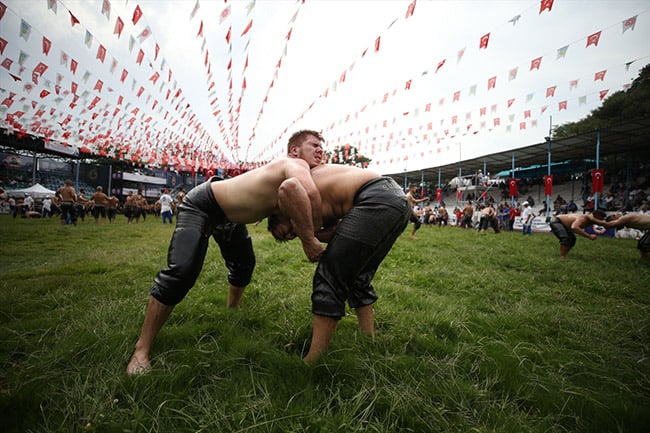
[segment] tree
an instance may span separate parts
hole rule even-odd
[[[335,147],[333,151],[326,151],[326,163],[338,164],[351,165],[363,168],[367,168],[372,159],[370,159],[361,155],[358,151],[356,147],[355,147],[348,144]]]
[[[615,92],[605,99],[601,106],[596,109],[592,110],[590,114],[582,120],[575,122],[569,122],[554,128],[554,138],[562,138],[596,130],[597,129],[604,128],[634,119],[650,117],[650,63],[642,68],[638,76],[632,83],[628,90]]]

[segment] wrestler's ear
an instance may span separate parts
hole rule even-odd
[[[298,147],[299,146],[294,145],[290,146],[288,153],[289,156],[293,157],[297,157],[299,156],[299,152]]]

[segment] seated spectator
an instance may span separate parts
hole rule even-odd
[[[426,206],[423,213],[422,218],[422,223],[425,224],[433,224],[435,221],[435,217],[432,210],[430,206]]]
[[[572,200],[571,199],[567,206],[567,211],[573,213],[577,211],[578,209],[577,204]]]

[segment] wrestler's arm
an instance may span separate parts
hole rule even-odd
[[[584,231],[585,230],[581,227],[580,220],[581,219],[575,219],[577,220],[573,222],[571,226],[571,230],[576,233],[588,239],[592,240],[596,239],[597,236],[594,234],[590,234]],[[590,220],[588,219],[590,223],[591,221]]]
[[[311,262],[318,260],[324,251],[323,246],[315,236],[313,210],[317,209],[317,212],[319,220],[318,224],[321,224],[322,218],[322,205],[318,191],[314,186],[317,197],[310,196],[309,192],[299,178],[295,177],[290,177],[282,182],[278,190],[278,206],[282,214],[288,216],[291,220],[294,232],[301,240],[304,252]],[[312,208],[314,202],[317,203],[318,208]],[[313,185],[310,174],[308,176]]]
[[[323,208],[321,196],[313,180],[308,164],[304,160],[296,159],[288,159],[288,163],[285,174],[287,179],[292,178],[296,179],[304,189],[310,203],[309,212],[311,218],[312,228],[317,230],[321,228],[323,224],[322,210]]]

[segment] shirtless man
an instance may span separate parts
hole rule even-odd
[[[412,210],[411,215],[409,219],[414,224],[413,229],[410,235],[410,239],[415,239],[415,234],[417,230],[421,227],[420,215],[417,215],[415,209],[416,204],[429,200],[429,197],[425,197],[418,199],[414,198],[414,194],[417,188],[417,184],[410,184],[407,192],[406,197]]]
[[[92,205],[92,214],[94,218],[96,223],[99,223],[99,218],[101,215],[102,221],[102,225],[106,220],[106,207],[108,206],[109,200],[108,196],[103,192],[103,188],[100,186],[98,186],[95,193],[91,196],[90,200],[93,204]]]
[[[574,232],[590,240],[595,240],[597,236],[593,234],[586,233],[584,229],[593,224],[604,225],[605,214],[601,211],[594,211],[593,213],[587,214],[566,214],[558,215],[552,218],[549,224],[552,232],[559,239],[560,247],[560,256],[565,259],[570,249],[576,244],[576,237]]]
[[[85,221],[85,217],[87,209],[90,204],[90,200],[86,196],[86,189],[82,187],[77,195],[76,202],[76,206],[75,204],[77,216],[81,218],[82,221]]]
[[[264,166],[230,179],[219,181],[214,177],[187,193],[178,209],[177,223],[168,249],[168,267],[158,273],[151,288],[147,309],[139,338],[127,367],[127,374],[140,374],[150,370],[150,350],[154,339],[175,307],[184,297],[194,284],[200,273],[207,250],[209,238],[218,227],[232,223],[241,225],[259,221],[276,212],[288,215],[294,223],[305,253],[310,260],[317,261],[325,249],[315,235],[314,227],[322,227],[322,205],[320,196],[310,175],[308,162],[300,159],[279,158]],[[281,193],[285,198],[281,203],[278,198]],[[318,145],[322,158],[322,148],[319,141]]]
[[[461,224],[460,224],[462,228],[472,228],[472,220],[473,216],[474,208],[471,201],[468,201],[464,207],[462,211],[462,219]]]
[[[313,332],[309,351],[303,362],[312,363],[328,348],[338,322],[345,314],[345,302],[355,309],[361,331],[371,337],[375,335],[373,305],[377,297],[371,282],[379,266],[407,225],[412,212],[409,202],[399,186],[392,178],[380,176],[371,171],[345,165],[327,165],[318,165],[311,169],[311,175],[322,199],[324,227],[316,235],[322,242],[330,242],[320,260],[314,276],[312,294]],[[271,215],[269,219],[269,230],[278,241],[285,241],[295,238],[297,232],[295,222],[283,215]],[[300,148],[290,150],[289,156],[302,157]],[[279,196],[280,203],[292,198],[281,192]]]
[[[493,228],[495,233],[499,233],[500,231],[498,226],[498,222],[496,216],[496,212],[491,204],[486,204],[481,210],[480,220],[478,232],[481,233],[486,231],[489,225]]]
[[[613,219],[609,219],[604,222],[599,222],[599,224],[606,228],[623,227],[627,227],[641,230],[645,230],[645,233],[637,243],[637,247],[640,251],[641,257],[646,260],[650,260],[650,214],[635,213],[633,212],[624,215],[617,213]]]
[[[73,225],[77,226],[77,218],[75,206],[77,195],[71,180],[66,180],[63,187],[59,188],[56,192],[55,195],[59,201],[61,212],[61,225],[64,225],[69,217]]]
[[[117,211],[120,205],[120,201],[119,200],[116,196],[112,195],[108,198],[107,207],[107,215],[109,223],[113,223],[116,219]]]

